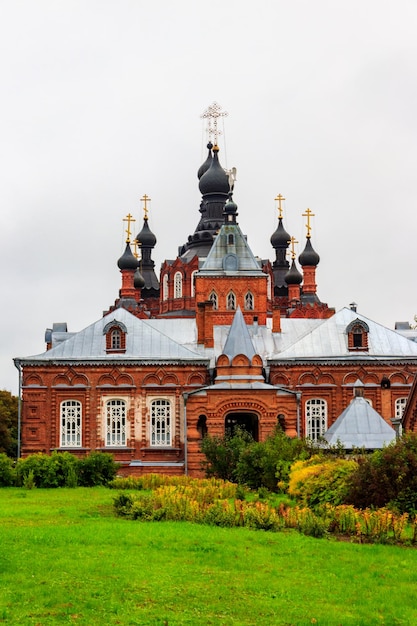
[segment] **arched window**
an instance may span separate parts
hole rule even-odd
[[[249,291],[248,291],[245,296],[245,309],[248,310],[253,310],[254,308],[254,299],[253,294]]]
[[[226,307],[228,310],[235,310],[236,308],[236,297],[233,291],[230,291],[227,296],[227,300]]]
[[[214,291],[212,291],[209,296],[209,300],[213,303],[213,310],[217,310],[218,308],[218,297],[216,292]]]
[[[351,351],[368,351],[368,340],[369,326],[363,321],[358,318],[351,322],[346,329],[348,337],[348,349]]]
[[[205,436],[206,436],[208,431],[207,426],[207,417],[204,415],[200,415],[198,419],[197,426],[197,430],[202,440]]]
[[[151,416],[151,446],[171,446],[171,401],[164,399],[158,399],[151,402],[150,410]]]
[[[397,418],[401,419],[402,418],[405,407],[407,400],[406,396],[395,400],[395,418]]]
[[[73,400],[64,400],[60,406],[60,447],[81,447],[82,421],[82,407],[81,402]]]
[[[235,241],[234,239],[234,235],[233,234],[229,234],[228,237],[228,245],[234,245]]]
[[[116,349],[120,349],[121,347],[121,330],[118,328],[111,330],[111,349],[115,350]]]
[[[176,272],[174,276],[174,298],[178,298],[182,297],[182,276],[181,272]]]
[[[105,429],[105,446],[126,446],[126,422],[127,410],[126,401],[119,399],[113,399],[107,401],[105,405],[106,418]]]
[[[164,301],[168,299],[168,274],[164,274],[163,278],[162,287],[163,299]]]
[[[306,432],[306,437],[310,438],[312,441],[316,441],[327,431],[327,403],[325,400],[318,398],[312,398],[314,399],[307,400],[305,406]]]
[[[191,297],[194,297],[195,295],[195,276],[197,272],[197,270],[196,270],[192,272],[191,277]]]

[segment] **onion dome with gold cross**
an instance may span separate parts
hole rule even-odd
[[[135,243],[139,246],[141,251],[140,272],[143,278],[144,282],[142,293],[143,298],[159,296],[159,282],[154,270],[155,264],[152,258],[152,251],[158,241],[153,232],[150,230],[148,220],[149,203],[151,202],[151,198],[145,194],[141,199],[143,206],[144,215],[142,228],[136,237]]]
[[[312,246],[310,237],[307,237],[306,244],[303,252],[300,254],[298,259],[300,264],[302,267],[307,266],[317,266],[320,260],[318,253],[314,250]]]
[[[289,285],[299,285],[303,281],[303,277],[301,273],[299,271],[296,266],[295,259],[293,259],[289,270],[285,275],[285,280],[288,286]]]
[[[213,157],[210,166],[200,178],[199,187],[204,199],[206,196],[219,195],[227,195],[229,191],[229,179],[228,175],[219,162],[218,152],[219,154],[219,148],[216,144],[213,148]]]
[[[133,254],[130,247],[130,242],[127,242],[125,250],[122,256],[118,260],[117,264],[120,270],[134,270],[138,267],[139,263]]]

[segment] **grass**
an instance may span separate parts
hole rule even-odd
[[[273,533],[236,528],[226,529],[175,522],[147,523],[115,518],[112,511],[112,501],[116,493],[104,488],[84,489],[45,490],[0,489],[0,623],[44,626],[54,624],[105,625],[269,625],[413,625],[417,623],[417,550],[392,546],[352,544],[330,540],[318,540],[291,532]]]

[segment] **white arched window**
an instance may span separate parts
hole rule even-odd
[[[171,446],[171,401],[164,399],[152,400],[150,407],[151,419],[151,446]]]
[[[176,272],[174,276],[174,298],[178,298],[182,297],[182,276],[181,272]]]
[[[127,410],[126,401],[119,399],[113,399],[107,401],[105,405],[105,417],[106,421],[105,426],[105,446],[126,446],[126,422]]]
[[[407,400],[406,396],[395,400],[395,418],[397,418],[401,419],[402,418],[405,407]]]
[[[268,299],[272,299],[272,283],[270,274],[268,272],[267,277],[267,297]]]
[[[236,308],[236,297],[233,291],[230,291],[227,296],[227,301],[226,305],[228,310],[235,310]]]
[[[168,274],[164,274],[163,278],[162,287],[162,296],[164,301],[168,299]]]
[[[64,400],[60,406],[60,447],[81,447],[82,422],[82,407],[81,402],[73,400]]]
[[[195,276],[197,272],[197,270],[196,270],[192,272],[191,277],[191,297],[194,297],[195,295]]]
[[[253,294],[249,291],[248,291],[245,296],[245,309],[248,310],[253,310],[254,308],[254,299]]]
[[[111,331],[111,349],[120,349],[121,347],[121,339],[122,335],[121,330],[117,328]]]
[[[307,400],[305,406],[306,432],[306,437],[310,438],[312,441],[316,441],[327,431],[327,403],[325,400],[318,398],[312,398],[314,399]]]
[[[212,291],[209,296],[209,300],[213,303],[213,310],[217,310],[218,308],[218,297],[216,292],[214,291]]]

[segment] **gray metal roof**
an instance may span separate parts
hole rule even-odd
[[[262,271],[259,263],[253,254],[238,224],[233,223],[223,224],[215,239],[204,263],[199,271],[200,275],[212,274],[221,275],[225,275],[230,274],[234,275],[242,273],[246,274],[253,273],[266,276]],[[229,236],[231,236],[233,243],[229,243]]]
[[[248,331],[248,328],[243,317],[240,307],[236,311],[222,352],[230,358],[228,359],[233,359],[237,354],[242,354],[248,357],[250,361],[256,353]]]
[[[147,320],[139,319],[121,307],[108,314],[83,330],[70,337],[45,353],[24,359],[32,362],[53,361],[96,361],[111,360],[118,361],[123,360],[156,362],[167,361],[200,361],[206,360],[200,354],[189,349],[178,342],[158,330],[149,324]],[[126,350],[123,354],[106,352],[106,338],[103,332],[106,325],[114,320],[121,322],[126,328]]]
[[[394,429],[387,424],[377,411],[373,409],[367,401],[361,397],[355,397],[349,405],[326,432],[323,437],[332,445],[336,445],[339,441],[346,450],[357,448],[364,448],[370,450],[379,449],[393,441],[396,437]]]

